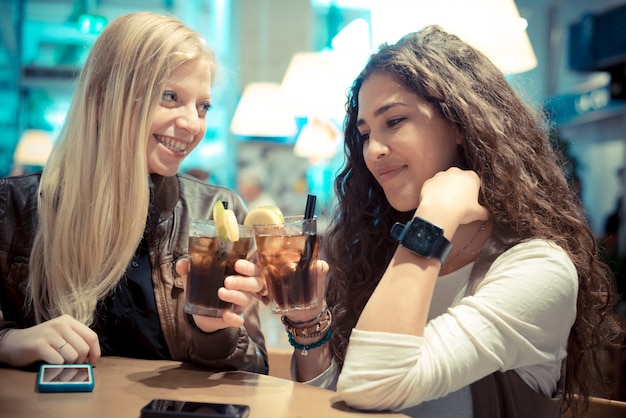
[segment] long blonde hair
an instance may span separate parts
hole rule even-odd
[[[147,12],[139,12],[122,16],[110,23],[96,40],[80,76],[67,118],[41,177],[38,200],[38,226],[30,259],[29,294],[36,321],[41,322],[66,313],[88,325],[93,323],[97,302],[115,287],[123,275],[142,237],[148,213],[149,199],[147,145],[153,113],[161,97],[164,83],[174,69],[183,63],[195,59],[205,59],[215,68],[215,57],[200,35],[175,18]]]

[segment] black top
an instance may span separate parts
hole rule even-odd
[[[113,355],[137,358],[160,359],[171,359],[161,328],[156,306],[147,241],[143,238],[133,257],[125,275],[113,291],[98,303],[97,316],[93,329],[99,336],[102,355]]]

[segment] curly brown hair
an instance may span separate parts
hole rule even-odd
[[[456,126],[462,137],[461,155],[465,168],[474,170],[481,179],[480,203],[487,207],[498,229],[513,231],[517,242],[539,237],[554,242],[567,252],[577,269],[579,280],[576,319],[569,336],[566,369],[566,389],[568,403],[574,393],[582,394],[585,401],[589,391],[590,376],[597,371],[596,351],[621,340],[622,330],[613,310],[615,294],[611,270],[599,259],[596,241],[585,219],[580,201],[570,188],[563,170],[565,159],[550,143],[549,125],[543,112],[528,105],[510,85],[503,74],[487,57],[455,36],[447,33],[437,26],[429,26],[418,32],[409,34],[393,45],[384,45],[372,56],[348,92],[347,115],[344,124],[346,161],[335,181],[335,190],[338,198],[335,216],[324,240],[325,250],[330,266],[327,300],[333,311],[335,332],[331,341],[332,353],[339,364],[343,363],[351,331],[387,266],[397,245],[388,232],[395,221],[405,222],[412,217],[412,212],[398,212],[390,206],[383,191],[365,165],[361,138],[357,129],[358,95],[363,82],[374,73],[387,73],[405,87],[433,105],[445,119]]]

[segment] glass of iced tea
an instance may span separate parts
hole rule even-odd
[[[284,217],[284,223],[278,224],[254,225],[254,232],[259,262],[262,265],[271,303],[272,313],[284,313],[296,310],[305,310],[318,306],[317,280],[314,267],[318,254],[318,246],[316,228],[316,218],[305,219],[301,216]]]
[[[215,317],[221,317],[225,310],[233,310],[233,304],[222,301],[217,294],[218,289],[223,286],[225,277],[238,274],[234,269],[235,262],[240,259],[247,259],[252,256],[255,246],[252,227],[238,225],[239,236],[238,240],[220,239],[214,220],[202,220],[194,219],[190,221],[188,253],[191,260],[191,266],[186,284],[184,312],[192,314],[197,314]]]

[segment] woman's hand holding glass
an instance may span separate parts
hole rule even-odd
[[[232,276],[228,279],[244,279],[253,280],[255,284],[250,283],[248,288],[254,288],[253,296],[262,301],[265,305],[269,304],[266,282],[262,272],[261,266],[250,261],[246,260],[238,260],[235,266],[238,272],[247,277],[236,276]],[[317,260],[315,266],[315,272],[317,280],[317,286],[316,291],[318,296],[317,300],[325,301],[325,286],[326,278],[329,268],[328,263],[323,260]],[[294,310],[284,314],[291,322],[305,322],[317,316],[325,307],[325,303],[321,302],[316,308],[307,310]]]
[[[229,276],[224,279],[224,286],[218,290],[218,297],[222,300],[236,305],[234,310],[225,310],[220,318],[194,314],[192,316],[195,323],[203,332],[211,332],[228,327],[241,327],[244,323],[244,319],[241,313],[257,298],[257,293],[262,291],[264,283],[259,276],[259,271],[254,264],[242,258],[235,263],[235,268],[240,275],[235,275]],[[189,259],[183,258],[176,262],[176,272],[186,283],[190,265]]]

